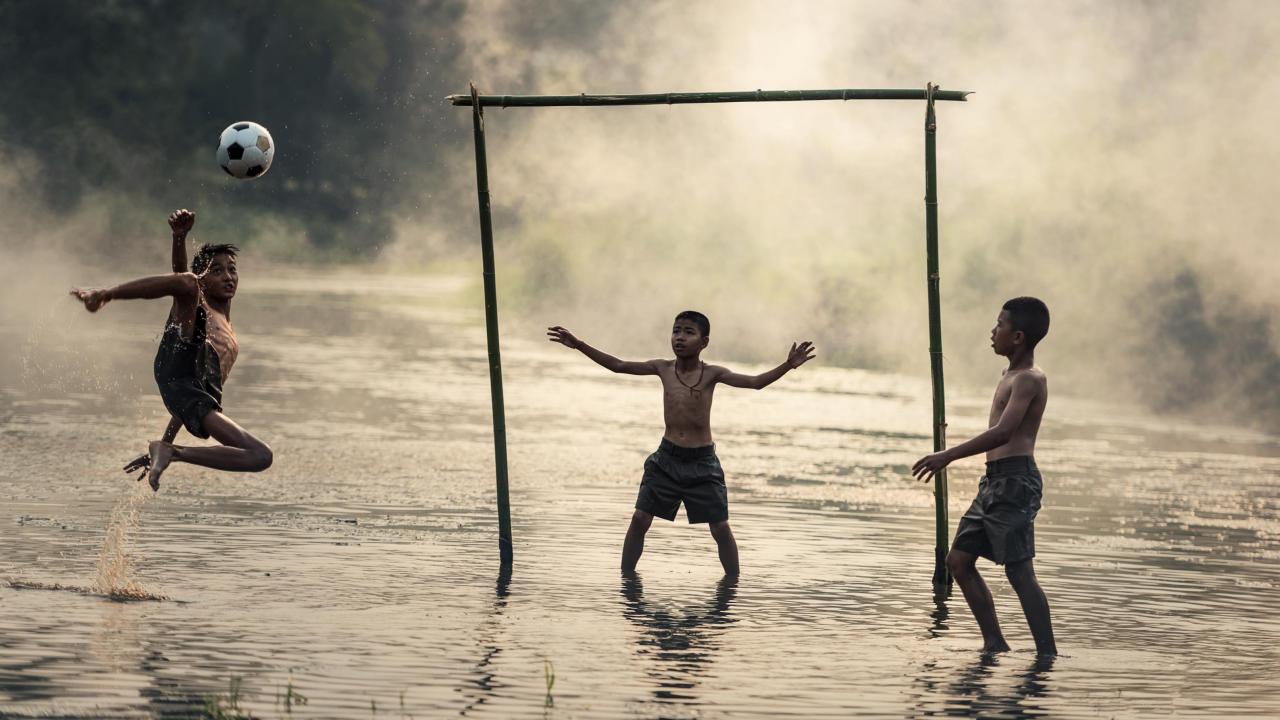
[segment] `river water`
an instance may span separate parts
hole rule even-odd
[[[906,468],[928,447],[929,379],[808,365],[761,393],[721,388],[713,420],[744,570],[740,581],[725,583],[706,527],[655,521],[636,580],[619,578],[619,553],[644,458],[662,434],[657,379],[615,376],[542,337],[542,327],[571,317],[503,329],[516,563],[509,577],[499,574],[484,321],[473,291],[463,279],[274,271],[246,279],[234,314],[243,350],[225,397],[228,414],[274,447],[276,464],[262,475],[226,474],[175,464],[155,497],[118,470],[165,425],[149,365],[167,307],[162,303],[116,303],[92,317],[70,302],[33,303],[29,321],[0,328],[0,654],[0,716],[81,718],[233,716],[321,718],[914,717],[1280,716],[1280,438],[1232,428],[1206,427],[1054,394],[1037,455],[1047,483],[1035,563],[1053,610],[1061,658],[1038,663],[1014,594],[998,568],[981,561],[1013,652],[981,657],[979,633],[959,593],[935,599],[930,586],[934,535],[931,491],[911,481]],[[952,435],[965,438],[983,428],[989,397],[952,388],[948,399]],[[969,459],[951,469],[951,528],[975,491],[982,463]],[[107,597],[104,590],[131,588],[144,601]]]

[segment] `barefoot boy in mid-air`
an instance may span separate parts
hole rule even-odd
[[[148,477],[151,488],[158,490],[160,478],[170,462],[179,461],[223,470],[259,472],[272,464],[272,450],[222,413],[221,400],[222,388],[238,355],[238,343],[230,318],[230,304],[238,285],[236,246],[203,244],[191,262],[191,272],[178,271],[185,262],[185,248],[177,249],[194,222],[194,213],[179,210],[169,217],[175,244],[173,273],[130,281],[111,288],[90,290],[73,289],[71,293],[92,313],[112,300],[173,298],[173,304],[154,362],[154,373],[164,404],[174,419],[163,440],[151,442],[146,463],[135,461],[125,468],[149,466]],[[177,421],[196,437],[216,439],[222,446],[202,447],[177,446],[170,443],[177,433]]]
[[[675,317],[671,338],[673,360],[623,361],[585,344],[562,326],[548,328],[549,339],[579,351],[597,363],[615,373],[659,376],[663,385],[665,433],[658,449],[647,459],[636,505],[623,546],[622,571],[633,573],[642,553],[645,536],[655,515],[672,522],[682,501],[689,523],[709,523],[710,532],[717,543],[720,560],[727,575],[736,576],[739,571],[737,546],[728,523],[727,495],[723,471],[716,456],[710,428],[710,412],[715,385],[721,383],[739,388],[763,389],[813,357],[814,348],[810,341],[792,345],[786,361],[770,371],[754,376],[735,373],[723,367],[705,364],[699,355],[709,342],[709,321],[701,312],[685,311]]]
[[[1041,504],[1042,480],[1033,457],[1037,434],[1047,402],[1047,376],[1034,362],[1034,348],[1049,330],[1049,312],[1042,300],[1021,296],[1005,303],[990,336],[995,354],[1007,357],[1009,364],[997,386],[989,418],[989,430],[966,442],[920,459],[913,467],[913,475],[926,481],[954,460],[986,452],[986,473],[980,481],[977,497],[963,516],[945,562],[977,620],[984,639],[984,652],[1009,651],[998,622],[991,593],[975,566],[978,555],[1005,566],[1006,575],[1017,594],[1040,655],[1057,655],[1048,604],[1034,572],[1034,520]]]

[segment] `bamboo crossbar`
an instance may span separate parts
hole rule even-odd
[[[478,95],[478,101],[482,107],[622,106],[758,102],[775,102],[853,100],[928,100],[928,93],[922,89],[819,89],[815,90],[797,90],[725,92],[688,92],[606,95]],[[970,91],[949,91],[935,90],[932,98],[936,101],[965,101]],[[472,94],[455,94],[447,96],[447,100],[455,106],[472,106]]]

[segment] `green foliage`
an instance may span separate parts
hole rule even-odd
[[[389,235],[391,217],[408,209],[436,182],[442,154],[467,140],[465,115],[447,107],[441,97],[464,86],[452,71],[460,0],[281,0],[269,3],[235,0],[177,3],[143,0],[86,3],[75,0],[0,3],[0,156],[34,156],[42,167],[38,177],[24,178],[55,211],[72,210],[91,192],[110,189],[114,203],[235,210],[242,234],[255,211],[301,226],[310,246],[356,255],[372,250]],[[262,123],[272,132],[278,148],[273,169],[261,179],[237,183],[224,176],[213,159],[218,134],[228,124],[247,118]]]

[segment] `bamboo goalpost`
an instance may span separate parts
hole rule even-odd
[[[452,105],[472,107],[481,239],[486,322],[494,432],[500,561],[504,569],[514,562],[508,484],[504,409],[498,327],[493,235],[483,117],[484,107],[585,107],[760,102],[879,100],[921,100],[925,102],[925,168],[926,278],[929,318],[929,345],[933,414],[933,445],[935,453],[946,447],[945,399],[942,362],[938,244],[935,101],[966,101],[969,91],[943,91],[930,82],[925,89],[840,89],[599,95],[480,95],[473,83],[468,94],[457,94],[446,97]],[[935,475],[935,510],[936,530],[934,586],[948,585],[951,580],[943,562],[948,548],[947,479],[945,469]]]

